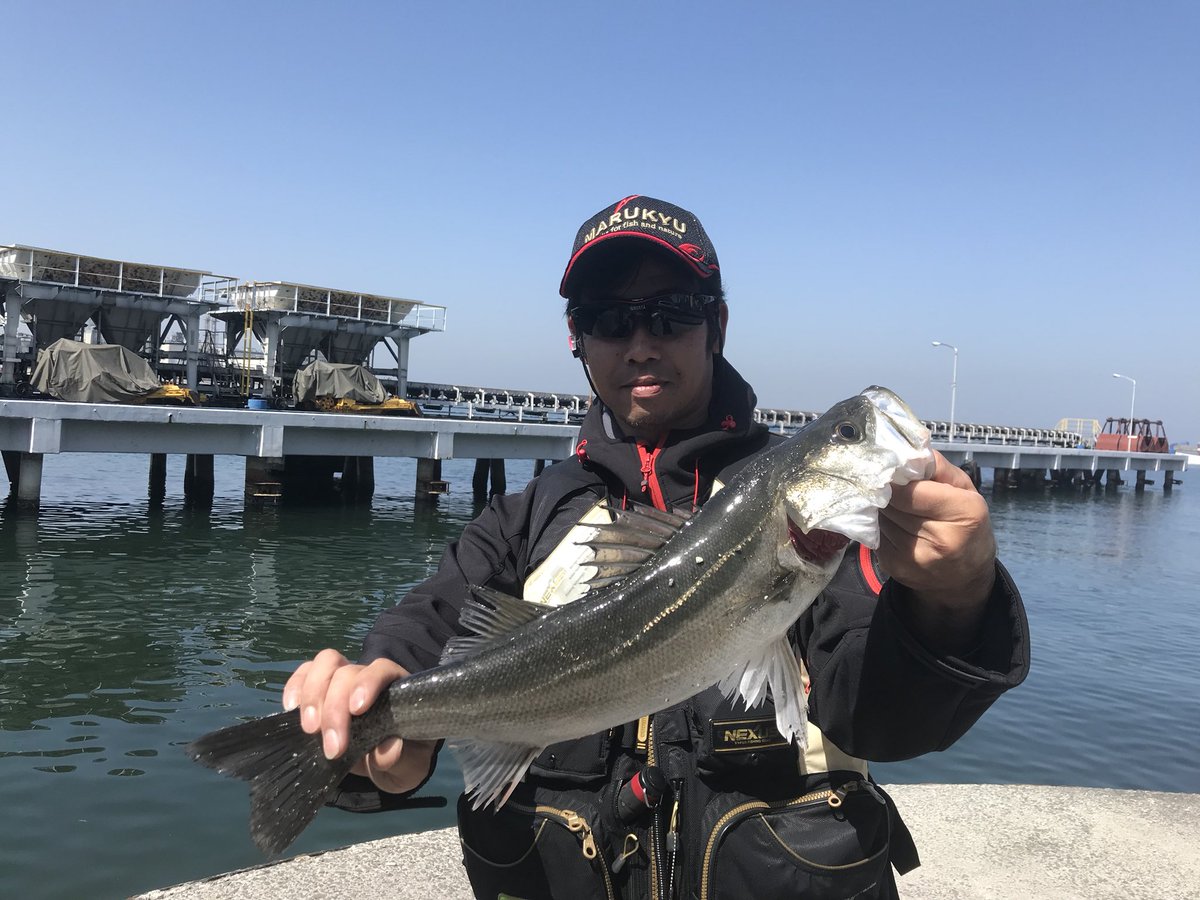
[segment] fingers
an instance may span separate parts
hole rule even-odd
[[[949,460],[937,450],[933,450],[935,462],[935,470],[929,480],[935,482],[950,484],[957,487],[974,491],[975,487],[969,476],[960,468]]]
[[[301,728],[307,733],[322,733],[323,747],[328,759],[339,755],[346,746],[341,737],[348,734],[350,714],[348,704],[347,680],[353,676],[346,670],[356,668],[341,653],[327,648],[311,660],[301,665],[286,684],[283,699],[284,707],[288,709],[299,707]]]
[[[884,513],[896,509],[927,515],[935,515],[945,508],[953,509],[958,503],[971,503],[973,509],[986,511],[986,503],[976,489],[969,476],[940,453],[934,450],[936,463],[934,472],[930,479],[910,482],[905,485],[893,485],[890,504]]]
[[[321,733],[323,750],[327,758],[335,758],[343,754],[349,746],[350,717],[365,712],[392,681],[409,674],[404,668],[388,660],[377,660],[367,666],[353,664],[340,653],[328,648],[299,667],[285,685],[283,701],[285,709],[300,708],[301,729],[310,734]]]
[[[880,514],[880,564],[897,580],[916,592],[941,598],[962,597],[968,604],[987,592],[993,574],[995,546],[987,503],[966,474],[935,451],[936,465],[932,479],[894,487],[890,504]]]

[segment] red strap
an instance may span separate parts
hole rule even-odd
[[[860,569],[868,587],[875,595],[879,595],[883,585],[877,576],[871,554],[871,549],[864,545],[859,544],[859,559]]]

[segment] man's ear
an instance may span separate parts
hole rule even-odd
[[[569,330],[568,345],[574,358],[580,359],[584,359],[584,351],[582,338],[576,332],[572,317],[568,315],[567,322]]]
[[[719,307],[717,319],[718,332],[717,339],[713,348],[713,352],[716,356],[722,353],[725,341],[729,314],[727,303],[722,302]]]

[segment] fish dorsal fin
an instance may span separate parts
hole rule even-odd
[[[471,586],[471,591],[476,596],[465,603],[460,613],[460,624],[473,633],[454,638],[447,642],[440,661],[443,665],[463,659],[501,641],[513,631],[533,621],[548,611],[546,606],[516,598],[494,589],[482,586]]]

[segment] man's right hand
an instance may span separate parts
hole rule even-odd
[[[410,675],[406,669],[390,660],[379,659],[366,666],[354,664],[336,650],[326,649],[299,667],[287,681],[283,694],[284,710],[300,709],[302,730],[311,734],[321,732],[325,757],[332,759],[346,752],[349,742],[351,716],[365,713],[394,680]],[[379,789],[391,793],[401,793],[415,789],[428,776],[436,741],[408,741],[390,736],[353,764],[352,772],[369,777]]]

